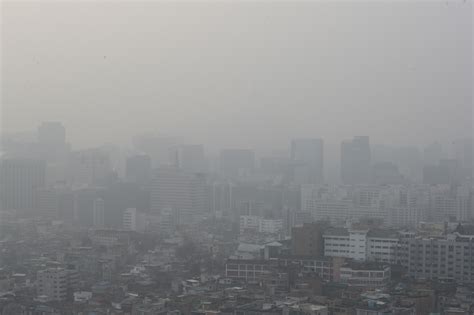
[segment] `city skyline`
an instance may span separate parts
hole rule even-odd
[[[0,119],[0,315],[474,315],[474,187],[473,24],[473,0],[356,0],[352,1],[234,0],[96,0],[34,1],[0,0],[1,42]]]

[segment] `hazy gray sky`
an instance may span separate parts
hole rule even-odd
[[[304,136],[322,137],[337,148],[341,139],[357,135],[371,135],[372,142],[423,144],[435,139],[445,141],[472,134],[472,5],[470,0],[416,2],[404,1],[240,2],[236,1],[188,2],[142,2],[88,1],[44,2],[4,1],[2,6],[2,122],[4,131],[33,130],[42,120],[61,120],[67,128],[68,137],[75,147],[99,144],[108,141],[128,143],[130,135],[150,131],[181,136],[189,142],[205,143],[213,147],[250,147],[275,148],[287,146],[290,138]]]

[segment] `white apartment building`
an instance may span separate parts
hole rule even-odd
[[[329,257],[338,257],[351,258],[350,253],[350,234],[348,230],[343,228],[331,228],[324,232],[323,236],[324,242],[324,256]]]
[[[385,203],[381,200],[386,196],[377,188],[360,188],[355,192],[351,191],[347,188],[338,188],[318,187],[310,185],[303,185],[301,193],[301,199],[302,211],[311,213],[313,221],[326,220],[333,222],[344,222],[348,219],[365,217],[386,218],[386,214]]]
[[[249,230],[257,231],[261,233],[270,233],[272,234],[277,233],[283,230],[283,219],[265,219],[261,217],[257,216],[244,215],[240,217],[240,233],[242,234]]]
[[[240,215],[240,226],[239,224],[241,234],[245,232],[247,230],[256,230],[256,232],[259,228],[259,223],[261,218],[257,216],[246,215],[242,215],[241,217]]]
[[[398,233],[392,231],[382,230],[370,230],[367,235],[367,261],[373,261],[387,263],[396,263],[396,254],[397,248],[399,244],[399,237]]]
[[[37,280],[36,285],[38,298],[39,298],[45,301],[60,301],[66,299],[66,294],[68,279],[68,271],[62,268],[48,268],[50,269],[41,270],[37,272]]]
[[[350,263],[345,265],[340,268],[340,282],[348,284],[350,286],[356,286],[372,288],[376,288],[383,287],[389,284],[391,275],[391,270],[390,266],[382,264],[364,264]]]
[[[262,233],[267,233],[274,234],[279,232],[283,230],[283,220],[281,219],[260,219],[259,224],[259,232]]]
[[[330,257],[338,257],[349,258],[360,261],[376,261],[380,262],[391,263],[396,261],[396,249],[398,245],[398,235],[392,231],[376,230],[353,230],[342,228],[332,228],[323,233],[324,245],[324,255]]]
[[[340,257],[349,258],[361,261],[365,261],[367,258],[367,236],[368,230],[350,230],[339,228],[330,229],[323,234],[324,244],[324,255],[331,257]]]
[[[129,208],[124,212],[123,217],[123,227],[125,230],[134,231],[143,231],[145,228],[145,219],[143,214],[138,212],[137,209],[133,208]]]

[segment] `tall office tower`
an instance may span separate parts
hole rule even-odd
[[[440,186],[431,186],[429,192],[430,194],[428,219],[436,222],[451,221],[456,221],[458,222],[471,220],[474,216],[473,210],[473,194],[469,186],[459,186],[454,189],[452,187]]]
[[[296,139],[291,141],[291,158],[295,165],[294,179],[297,184],[321,184],[324,182],[323,163],[323,139]]]
[[[220,151],[219,165],[221,174],[225,177],[234,178],[247,174],[253,171],[255,164],[255,156],[253,151],[248,149],[228,149]]]
[[[371,182],[376,185],[395,185],[402,184],[403,180],[403,176],[400,174],[399,169],[397,165],[391,162],[381,162],[373,164],[372,171]]]
[[[225,181],[220,182],[212,182],[210,189],[210,207],[211,213],[213,213],[216,217],[220,217],[226,215],[230,215],[232,207],[232,191],[233,187],[232,183]]]
[[[104,227],[104,223],[105,219],[104,217],[105,211],[105,207],[104,200],[101,198],[97,198],[97,199],[93,201],[93,226],[97,228],[101,228]]]
[[[468,221],[474,219],[474,192],[467,186],[462,186],[457,187],[456,196],[457,204],[457,208],[456,221]]]
[[[438,165],[427,165],[423,167],[423,183],[431,185],[443,184],[450,185],[454,185],[461,184],[463,181],[468,179],[469,177],[464,173],[457,160],[451,159],[443,159],[439,161]]]
[[[37,190],[37,210],[35,211],[39,216],[53,219],[57,219],[59,217],[58,212],[59,212],[58,203],[58,198],[56,190],[52,187],[44,187]]]
[[[437,142],[433,142],[424,148],[423,153],[423,161],[424,165],[436,165],[438,164],[440,160],[444,158],[443,153],[443,149],[441,143]]]
[[[149,208],[150,188],[150,184],[145,187],[140,187],[138,184],[120,182],[108,186],[104,191],[105,213],[105,226],[110,227],[121,228],[123,221],[123,214],[126,209],[131,208],[135,208],[139,211],[144,212],[148,212]]]
[[[37,155],[37,135],[32,132],[22,132],[20,133],[2,133],[0,136],[0,150],[2,154],[7,155],[12,158],[30,158]]]
[[[206,170],[206,162],[204,153],[204,149],[203,145],[181,145],[172,149],[172,156],[173,164],[180,169],[187,172],[196,173],[204,173]]]
[[[453,158],[458,161],[460,167],[465,175],[464,176],[466,180],[472,179],[473,174],[474,170],[474,138],[466,138],[464,139],[458,139],[453,142]]]
[[[72,223],[74,212],[74,198],[72,190],[68,187],[59,185],[55,186],[49,186],[42,188],[38,190],[37,199],[37,211],[38,216],[48,217],[49,218],[61,220],[68,223]]]
[[[369,137],[367,136],[357,136],[350,140],[346,140],[341,143],[341,177],[344,184],[354,185],[361,184],[369,184],[370,179],[371,155]]]
[[[37,149],[39,158],[44,160],[47,162],[46,169],[46,183],[51,184],[57,182],[66,180],[66,173],[68,157],[70,152],[70,148],[66,141],[66,132],[64,126],[59,122],[44,122],[37,128]]]
[[[94,224],[94,208],[100,208],[96,201],[100,198],[104,199],[103,198],[104,192],[102,189],[86,187],[74,191],[74,222],[79,225],[85,227],[92,227]]]
[[[28,159],[5,159],[0,161],[0,197],[2,209],[7,210],[20,210],[28,212],[34,210],[36,206],[38,190],[44,186],[45,180],[45,165],[44,161]]]
[[[45,301],[58,301],[65,300],[67,296],[68,278],[68,270],[61,268],[48,268],[50,269],[41,270],[37,272],[37,279],[36,284],[37,294],[38,298],[40,298]]]
[[[107,179],[112,173],[112,168],[110,158],[107,153],[104,152],[100,149],[89,149],[87,150],[72,152],[70,169],[71,173],[71,179],[72,183],[80,185],[101,185],[105,183]]]
[[[148,183],[150,179],[151,167],[151,158],[147,155],[138,155],[130,157],[126,160],[126,178],[128,182],[136,183],[142,185],[144,185]]]
[[[133,145],[136,150],[150,156],[152,162],[152,166],[156,168],[170,164],[170,150],[177,145],[177,140],[171,137],[167,137],[150,134],[145,134],[137,136],[132,139]]]
[[[168,207],[179,212],[179,220],[186,219],[192,220],[206,212],[208,208],[207,186],[205,177],[201,174],[196,174],[185,172],[179,169],[171,167],[162,167],[155,170],[152,180],[151,187],[151,211],[158,214]]]

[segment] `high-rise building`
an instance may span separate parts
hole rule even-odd
[[[93,187],[85,187],[74,191],[74,219],[75,223],[85,227],[92,227],[94,224],[94,210],[99,210],[103,204],[97,199],[103,199],[104,191],[101,189]]]
[[[398,166],[391,162],[378,162],[373,165],[372,171],[372,175],[371,179],[373,184],[378,185],[397,185],[403,183],[403,176],[400,174]]]
[[[103,197],[105,205],[105,209],[104,222],[106,227],[122,228],[124,211],[129,208],[135,208],[139,211],[146,212],[150,209],[149,202],[150,194],[148,184],[146,188],[144,188],[136,184],[132,183],[121,182],[110,185],[105,189]]]
[[[464,139],[459,139],[453,142],[453,157],[458,163],[464,175],[464,179],[471,180],[473,176],[474,168],[474,138],[466,138]]]
[[[52,187],[44,187],[46,188],[41,188],[37,190],[37,212],[39,216],[56,219],[58,216],[59,209],[58,206],[58,198],[57,191]]]
[[[172,148],[176,146],[177,140],[171,137],[167,137],[150,134],[143,134],[145,135],[140,135],[133,138],[133,142],[134,148],[138,151],[150,156],[152,162],[152,166],[155,168],[172,164],[170,160],[170,152]]]
[[[143,185],[148,183],[150,179],[151,167],[151,158],[147,155],[134,155],[136,156],[129,157],[126,161],[126,177],[127,181]]]
[[[172,150],[173,160],[175,166],[184,171],[194,173],[204,173],[206,170],[206,162],[204,153],[204,149],[203,145],[181,145]]]
[[[324,158],[323,145],[323,139],[296,139],[291,141],[291,158],[294,164],[294,181],[299,184],[322,184],[324,180],[323,163]]]
[[[443,148],[440,142],[434,142],[426,146],[423,150],[423,159],[424,165],[436,165],[438,164],[440,160],[444,158],[443,153]]]
[[[0,197],[2,209],[9,210],[34,210],[37,205],[37,196],[38,190],[45,186],[45,165],[44,161],[28,159],[5,159],[0,161]]]
[[[37,211],[34,212],[40,216],[60,220],[70,223],[72,222],[74,214],[74,196],[73,192],[69,187],[65,186],[57,185],[59,186],[49,186],[39,189],[37,195]]]
[[[253,150],[243,149],[227,149],[220,152],[220,157],[219,161],[221,174],[226,177],[235,178],[244,175],[249,174],[254,169],[255,163],[255,156]]]
[[[101,198],[97,198],[93,203],[93,226],[96,228],[103,228],[104,226],[104,217],[105,209],[104,200]]]
[[[208,200],[206,178],[201,174],[196,174],[185,172],[177,168],[169,167],[163,167],[155,170],[152,180],[151,187],[151,211],[155,213],[159,213],[163,210],[169,208],[176,210],[179,214],[179,220],[189,218],[191,221],[195,215],[201,215],[208,210],[207,202]]]
[[[210,205],[210,209],[213,214],[219,217],[225,214],[230,215],[232,207],[232,191],[233,187],[232,183],[225,181],[221,182],[214,182],[210,187],[209,191]]]
[[[63,182],[66,178],[66,174],[68,158],[70,152],[70,148],[66,141],[66,132],[64,126],[59,122],[44,122],[37,128],[37,151],[39,158],[44,160],[47,162],[46,167],[46,182],[49,184],[53,184],[57,182]]]
[[[368,184],[370,180],[371,154],[369,138],[368,136],[357,136],[350,140],[346,140],[341,143],[341,177],[344,184],[354,185],[359,184]]]
[[[458,160],[453,159],[441,159],[437,165],[425,165],[423,168],[423,184],[436,185],[443,184],[450,185],[461,184],[464,180],[469,178],[469,176],[465,177],[466,175],[460,165]]]
[[[83,185],[103,185],[112,173],[112,168],[110,158],[108,154],[99,149],[89,149],[87,150],[72,152],[70,171],[71,171],[71,180],[74,184]]]

